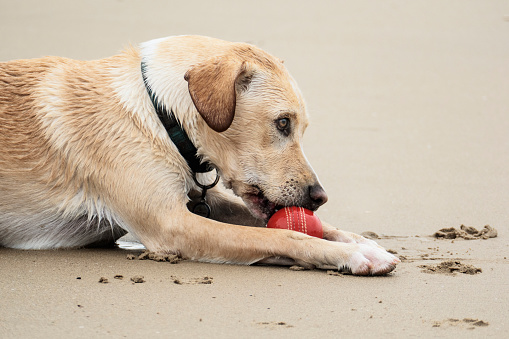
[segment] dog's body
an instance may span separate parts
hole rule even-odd
[[[356,274],[385,274],[393,269],[399,260],[371,241],[324,224],[324,240],[291,231],[238,225],[262,226],[278,207],[296,205],[315,210],[328,199],[302,152],[300,142],[307,124],[305,105],[296,84],[279,60],[250,45],[226,42],[209,38],[188,36],[153,40],[118,56],[96,61],[78,61],[53,57],[0,63],[0,245],[25,249],[78,247],[98,243],[112,242],[127,231],[137,236],[150,251],[176,253],[186,258],[197,260],[249,264],[261,261],[293,261],[305,266],[344,267]],[[146,66],[146,80],[159,102],[174,113],[198,150],[199,156],[216,168],[226,188],[217,186],[206,194],[212,209],[212,219],[206,219],[189,212],[187,204],[192,197],[199,194],[188,165],[168,136],[155,112],[143,80],[140,68],[142,60]]]

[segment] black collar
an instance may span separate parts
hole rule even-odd
[[[211,171],[213,169],[209,162],[201,163],[201,159],[198,157],[196,148],[179,122],[172,110],[168,112],[163,105],[158,102],[156,96],[152,91],[148,83],[146,75],[146,64],[142,60],[141,65],[141,73],[145,86],[158,117],[166,130],[170,138],[177,148],[182,156],[186,161],[193,173],[203,173]]]

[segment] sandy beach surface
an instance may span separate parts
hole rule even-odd
[[[140,251],[120,249],[85,249],[46,251],[23,251],[0,248],[0,338],[93,338],[100,337],[195,338],[412,338],[508,338],[509,330],[509,2],[505,1],[204,1],[148,1],[118,0],[72,1],[0,0],[0,61],[56,55],[79,59],[96,59],[116,54],[125,46],[168,35],[197,34],[252,43],[283,59],[306,97],[312,123],[305,135],[305,152],[329,194],[329,202],[318,211],[320,218],[348,231],[377,233],[379,243],[403,259],[394,272],[385,277],[358,277],[317,270],[297,272],[286,267],[220,265],[182,261],[176,264],[126,258]],[[448,226],[459,229],[461,224],[481,229],[488,224],[499,232],[495,238],[469,240],[434,238],[433,233]],[[134,283],[131,278],[142,275],[144,282]]]

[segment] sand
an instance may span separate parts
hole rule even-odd
[[[173,264],[151,260],[127,260],[128,253],[138,257],[140,251],[116,249],[84,249],[60,251],[20,251],[0,248],[0,338],[192,337],[229,338],[247,337],[307,338],[434,337],[449,338],[508,337],[509,289],[509,137],[509,3],[505,1],[432,0],[402,1],[227,1],[137,2],[128,0],[64,1],[0,1],[0,60],[57,55],[81,59],[93,59],[112,55],[128,44],[174,34],[202,34],[230,40],[252,42],[283,59],[306,97],[311,120],[304,142],[306,154],[329,194],[329,202],[318,211],[320,218],[352,232],[374,232],[378,242],[400,257],[402,262],[390,276],[369,278],[316,270],[297,271],[282,267],[221,265],[181,261]],[[498,230],[498,237],[474,240],[434,238],[435,231],[467,224],[481,230],[487,224]],[[475,274],[427,274],[421,265],[438,265],[449,260],[483,270]],[[143,284],[130,281],[134,276],[143,276]],[[109,283],[98,283],[102,276]]]
[[[462,238],[467,240],[480,239],[485,239],[494,238],[498,236],[498,231],[494,228],[489,225],[485,225],[484,228],[479,231],[473,226],[469,226],[461,225],[459,229],[457,229],[454,227],[450,227],[441,229],[433,234],[437,238],[442,238],[449,239]]]
[[[471,265],[461,263],[459,260],[447,260],[435,265],[431,264],[419,265],[419,267],[423,269],[422,272],[427,273],[436,274],[434,273],[443,274],[450,274],[455,275],[456,273],[460,273],[473,275],[475,274],[482,273],[482,269]]]

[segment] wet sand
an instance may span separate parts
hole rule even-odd
[[[174,264],[149,260],[127,260],[127,255],[139,252],[119,249],[86,249],[58,251],[19,251],[0,248],[0,338],[163,337],[196,337],[227,338],[250,337],[445,337],[505,337],[509,331],[507,306],[509,302],[509,193],[509,43],[509,4],[505,1],[369,1],[357,2],[325,1],[314,4],[305,1],[211,2],[189,2],[173,4],[167,1],[138,2],[130,1],[0,1],[0,60],[57,55],[80,59],[95,59],[115,54],[128,44],[176,34],[202,34],[235,41],[250,41],[284,60],[306,98],[312,122],[305,135],[305,152],[329,194],[329,202],[319,210],[319,217],[341,228],[358,233],[369,231],[379,234],[379,243],[402,257],[402,263],[389,276],[372,278],[328,274],[325,270],[296,271],[280,267],[220,265],[182,261]],[[435,231],[464,224],[481,230],[487,223],[498,230],[497,238],[467,240],[434,238]],[[430,274],[423,267],[451,261],[483,270],[468,274],[458,271]],[[143,282],[135,283],[130,279],[141,275]]]

